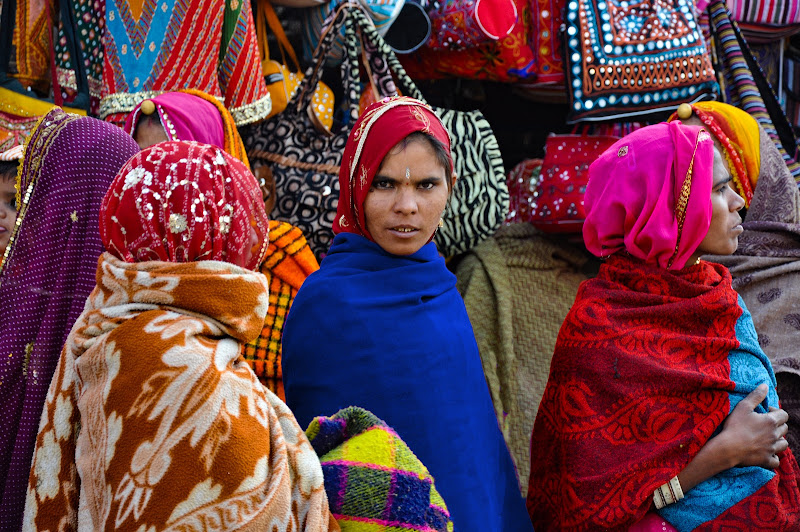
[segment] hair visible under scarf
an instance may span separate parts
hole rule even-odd
[[[687,105],[719,143],[730,170],[735,191],[745,200],[745,207],[749,208],[760,173],[760,133],[758,123],[754,118],[745,112],[731,105],[714,101],[708,101]],[[680,110],[670,116],[669,121],[675,121],[684,111]]]
[[[149,100],[155,107],[155,112],[163,127],[168,140],[177,141],[194,141],[216,146],[223,149],[241,161],[249,168],[249,162],[243,142],[230,113],[218,99],[202,91],[194,89],[183,89],[175,92],[166,92]],[[139,103],[127,117],[124,128],[127,133],[133,136],[142,114],[141,108],[144,101]]]
[[[622,250],[635,257],[668,269],[682,269],[707,234],[712,214],[710,199],[713,175],[713,143],[710,135],[698,126],[686,126],[679,122],[657,124],[639,129],[614,144],[590,166],[585,201],[587,218],[582,232],[588,251],[599,257],[605,257]]]
[[[449,134],[439,119],[426,103],[407,97],[394,97],[384,99],[369,106],[355,124],[347,142],[339,174],[340,192],[336,218],[332,227],[335,233],[347,232],[358,234],[372,240],[371,235],[367,232],[363,205],[374,178],[388,152],[402,140],[412,133],[420,131],[427,134],[438,140],[445,148],[452,165]]]
[[[187,262],[203,260],[225,261],[252,270],[257,268],[266,250],[268,242],[268,221],[259,187],[254,176],[240,161],[217,147],[193,142],[163,142],[147,148],[131,159],[118,174],[104,199],[100,214],[100,232],[106,249],[117,257],[128,262],[140,262],[154,260],[169,262]],[[258,242],[254,246],[253,235]]]

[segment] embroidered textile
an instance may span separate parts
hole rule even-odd
[[[270,220],[269,243],[266,256],[260,267],[261,272],[269,279],[269,308],[260,336],[244,346],[244,357],[262,383],[280,398],[285,401],[285,396],[281,366],[281,340],[283,327],[294,297],[307,276],[320,268],[301,230],[285,222]]]
[[[129,262],[156,260],[175,262],[189,262],[199,260],[221,260],[252,270],[258,267],[267,248],[268,223],[259,186],[251,172],[237,159],[218,148],[194,142],[169,141],[153,145],[133,157],[120,171],[105,197],[100,215],[100,230],[104,245],[115,256]]]
[[[25,86],[31,86],[45,93],[49,87],[50,73],[51,28],[55,9],[53,0],[16,0],[16,18],[13,34],[14,38],[13,42],[16,50],[16,64],[17,72],[14,76]]]
[[[298,292],[284,327],[282,361],[287,403],[303,425],[320,412],[334,412],[355,404],[369,410],[398,432],[435,478],[437,489],[446,502],[456,529],[479,530],[531,531],[531,525],[518,490],[513,464],[495,417],[472,330],[462,299],[455,289],[455,278],[447,269],[432,241],[408,257],[392,255],[364,237],[350,233],[339,233],[318,271],[310,275]]]
[[[241,344],[257,336],[267,310],[267,288],[264,276],[224,262],[204,261],[179,264],[159,262],[127,263],[105,253],[97,266],[97,285],[67,341],[51,386],[37,441],[26,505],[24,530],[86,529],[175,530],[339,530],[329,511],[319,462],[305,435],[286,406],[260,384],[239,355]]]
[[[344,532],[416,531],[425,532],[453,532],[453,525],[444,501],[434,485],[434,478],[398,434],[372,413],[357,407],[348,407],[329,417],[315,417],[305,432],[320,459],[325,479],[325,487],[332,513]]]
[[[139,102],[162,92],[188,88],[201,90],[215,97],[221,97],[239,127],[266,118],[271,108],[269,94],[261,74],[260,59],[250,2],[237,0],[214,0],[199,2],[184,0],[124,0],[106,3],[106,30],[103,36],[104,55],[102,100],[100,107],[100,117],[120,124]]]
[[[61,109],[54,109],[46,114],[29,138],[21,167],[19,213],[0,276],[0,343],[0,403],[4,406],[0,422],[0,524],[17,531],[21,522],[34,445],[47,390],[65,340],[95,283],[94,272],[103,247],[97,225],[100,204],[113,178],[128,158],[138,151],[136,143],[119,128],[95,119],[66,114]]]
[[[697,126],[685,126],[677,121],[644,127],[633,132],[611,146],[589,167],[589,178],[584,201],[587,215],[583,228],[583,237],[588,250],[598,257],[605,257],[622,250],[642,260],[653,261],[664,268],[681,269],[708,232],[712,214],[710,201],[713,159],[713,145],[710,135]],[[653,153],[663,154],[656,158]]]
[[[75,39],[81,51],[83,62],[83,67],[86,71],[89,90],[91,98],[92,113],[96,115],[102,88],[103,62],[103,55],[102,36],[105,30],[105,20],[106,4],[105,0],[68,0],[75,18]],[[67,36],[64,29],[64,22],[59,16],[57,38],[54,44],[57,80],[66,98],[71,99],[77,91],[77,82],[75,58],[71,57],[67,43]]]
[[[617,254],[603,264],[597,277],[583,283],[559,334],[547,385],[533,431],[528,505],[536,530],[624,530],[642,518],[652,505],[652,491],[684,469],[740,400],[762,383],[769,384],[769,395],[756,411],[778,406],[774,375],[766,355],[759,349],[750,314],[731,286],[731,276],[723,266],[705,262],[678,271]],[[771,471],[758,467],[735,467],[707,480],[685,494],[685,498],[657,512],[680,531],[737,529],[768,530],[794,530],[800,526],[800,492],[796,483],[800,471],[790,449],[780,454],[780,469]]]

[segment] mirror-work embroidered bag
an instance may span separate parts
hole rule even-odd
[[[566,10],[565,57],[570,114],[567,122],[615,119],[674,109],[681,103],[711,99],[718,91],[714,70],[696,19],[692,0],[568,0]]]

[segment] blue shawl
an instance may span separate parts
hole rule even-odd
[[[386,253],[380,246],[359,235],[344,233],[337,235],[319,270],[308,277],[295,298],[284,328],[282,344],[282,366],[287,402],[302,427],[318,415],[330,414],[353,404],[367,409],[393,427],[430,471],[451,513],[456,531],[532,531],[517,483],[514,467],[496,420],[471,325],[462,300],[455,288],[456,278],[447,269],[433,242],[408,257]]]

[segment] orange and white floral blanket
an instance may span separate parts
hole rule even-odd
[[[49,392],[38,435],[25,509],[25,530],[200,530],[319,531],[340,530],[329,512],[320,462],[289,408],[259,382],[241,355],[242,345],[260,334],[268,306],[267,279],[262,275],[223,262],[207,261],[182,264],[155,262],[129,264],[104,253],[99,262],[96,287],[67,340]]]

